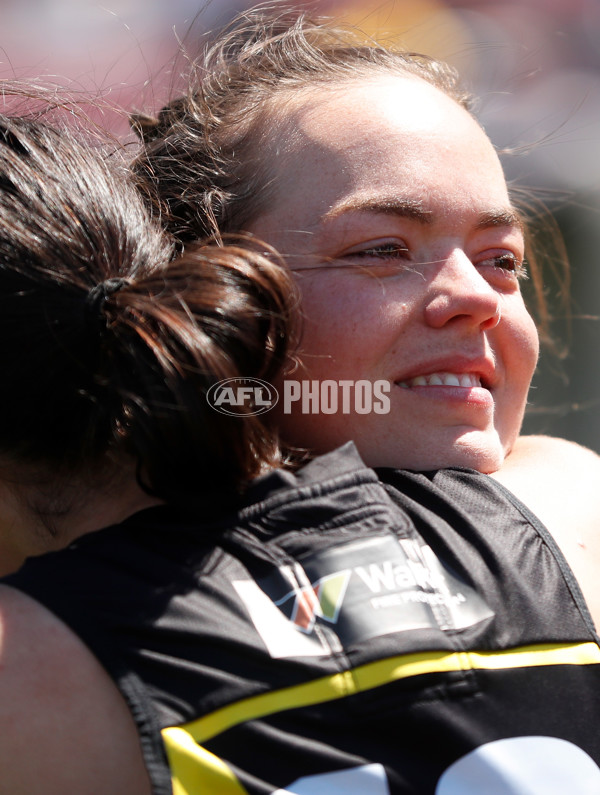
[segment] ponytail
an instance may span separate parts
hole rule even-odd
[[[205,394],[215,382],[235,376],[273,378],[287,356],[295,294],[292,279],[283,266],[250,248],[198,246],[173,261],[173,244],[148,216],[117,155],[110,158],[98,148],[36,120],[0,117],[0,359],[3,371],[0,392],[0,460],[16,479],[33,478],[57,488],[69,479],[89,478],[91,484],[126,455],[137,460],[140,481],[149,492],[168,500],[189,501],[208,494],[213,502],[239,492],[247,481],[280,460],[277,437],[260,418],[248,413],[233,417],[219,414],[208,405]]]
[[[216,412],[207,399],[210,388],[221,381],[239,377],[273,380],[286,360],[291,337],[289,328],[295,292],[291,276],[285,267],[248,248],[207,246],[189,250],[162,270],[108,295],[103,308],[112,342],[106,345],[104,362],[96,376],[98,390],[105,389],[116,402],[113,414],[120,413],[120,425],[128,450],[138,459],[141,481],[147,491],[170,501],[183,502],[209,496],[212,503],[227,499],[267,468],[282,464],[277,433],[244,406],[233,416]]]

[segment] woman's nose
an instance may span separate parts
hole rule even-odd
[[[444,261],[430,283],[425,311],[426,322],[432,327],[440,328],[448,324],[461,322],[485,330],[493,329],[500,321],[501,314],[500,305],[500,295],[486,280],[462,250],[454,250]]]

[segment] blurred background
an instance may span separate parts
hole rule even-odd
[[[459,69],[468,86],[481,98],[477,113],[495,145],[502,151],[507,176],[514,187],[531,189],[550,209],[563,234],[572,265],[572,318],[569,324],[559,308],[555,333],[568,345],[568,354],[561,359],[546,353],[535,378],[525,430],[565,436],[600,452],[600,217],[600,0],[311,0],[298,0],[298,6],[355,22],[369,34],[397,38],[408,47],[447,60]],[[126,110],[156,111],[176,89],[181,61],[173,63],[181,40],[191,55],[211,31],[254,3],[236,0],[108,0],[102,4],[89,0],[0,0],[0,78],[38,78],[68,86],[70,92],[94,93],[105,105],[100,122],[122,137],[128,135]],[[551,300],[557,291],[557,285],[549,278],[548,290]]]

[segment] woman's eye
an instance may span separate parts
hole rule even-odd
[[[523,279],[527,278],[527,272],[524,262],[518,258],[515,254],[508,252],[489,257],[476,263],[478,267],[489,266],[506,272],[514,276],[519,279]]]
[[[292,266],[292,270],[296,272],[343,268],[350,270],[356,270],[378,276],[389,273],[395,274],[402,270],[408,269],[411,259],[409,250],[403,242],[388,241],[347,250],[329,258],[323,258],[318,264],[310,265]]]
[[[409,251],[402,243],[387,243],[379,244],[355,251],[349,252],[345,257],[358,259],[363,258],[394,259],[406,260],[409,256]]]

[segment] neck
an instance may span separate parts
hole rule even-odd
[[[57,548],[61,548],[82,536],[106,527],[119,524],[132,515],[146,508],[161,504],[163,501],[144,492],[134,479],[124,484],[119,482],[117,489],[93,491],[86,495],[85,502],[79,510],[75,510],[65,518],[61,528],[61,538]]]
[[[61,493],[58,499],[52,499],[51,508],[45,494],[40,497],[40,489],[36,486],[16,486],[12,483],[0,480],[0,577],[17,570],[27,558],[64,548],[78,538],[90,533],[121,522],[141,510],[160,504],[161,500],[144,492],[137,482],[133,464],[122,467],[103,485],[90,485],[73,480]],[[39,508],[44,503],[44,509]]]

